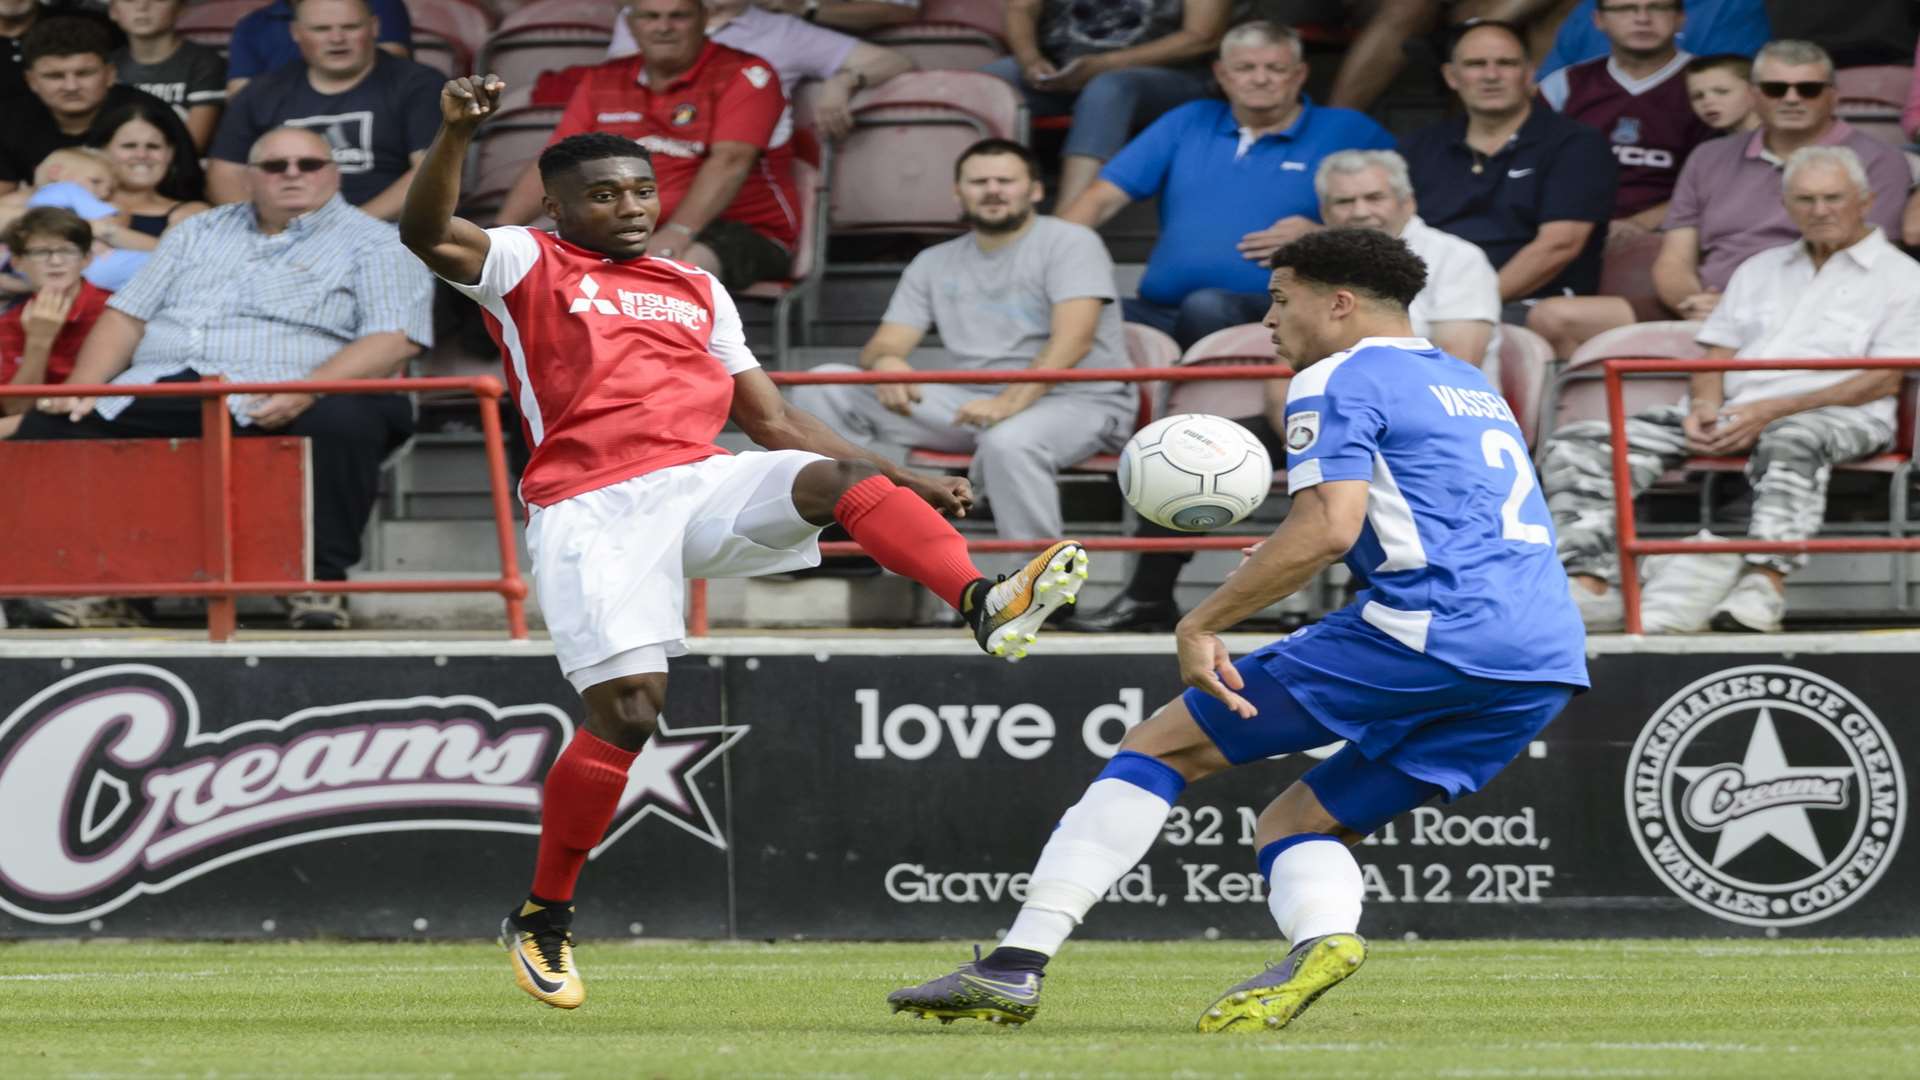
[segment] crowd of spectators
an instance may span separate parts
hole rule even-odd
[[[1400,238],[1430,265],[1415,327],[1452,353],[1496,371],[1507,326],[1537,331],[1563,361],[1600,332],[1645,321],[1692,320],[1710,356],[1913,355],[1920,342],[1920,269],[1899,248],[1920,243],[1920,158],[1840,119],[1835,64],[1905,63],[1916,39],[1907,4],[1811,5],[1755,0],[1160,0],[1005,0],[1004,55],[981,69],[1013,86],[1035,119],[1062,118],[1044,161],[1025,145],[987,140],[953,163],[960,232],[914,257],[858,361],[869,370],[907,370],[930,330],[963,368],[1125,367],[1123,320],[1163,330],[1182,347],[1265,314],[1268,254],[1324,224],[1371,227]],[[394,241],[390,223],[438,123],[439,73],[409,58],[410,20],[404,0],[275,0],[239,21],[224,53],[181,38],[182,0],[0,0],[1,378],[17,383],[394,374],[431,342],[429,280]],[[789,275],[802,227],[793,161],[853,133],[859,96],[913,68],[905,53],[860,35],[915,22],[919,0],[625,0],[604,63],[548,72],[526,92],[565,108],[552,139],[591,129],[631,136],[652,151],[663,206],[648,252],[702,266],[735,290]],[[861,441],[970,454],[972,475],[1003,537],[1027,539],[1064,530],[1055,473],[1125,440],[1138,395],[1118,382],[810,387],[801,402]],[[1755,536],[1790,539],[1816,532],[1829,468],[1893,444],[1893,375],[1699,377],[1687,403],[1633,419],[1634,482],[1643,486],[1693,453],[1749,457]],[[406,402],[279,395],[233,402],[237,430],[305,433],[315,440],[316,574],[337,579],[356,560],[382,457],[411,430]],[[1544,473],[1577,597],[1596,628],[1617,622],[1618,568],[1608,558],[1605,433],[1589,423],[1542,435]],[[1778,629],[1789,559],[1650,559],[1649,620],[1655,630]],[[0,410],[0,439],[180,434],[191,418],[156,399],[74,399]],[[1122,597],[1076,621],[1085,630],[1168,626],[1181,555],[1142,556]],[[1392,132],[1365,111],[1423,59],[1453,100],[1445,119]],[[1100,229],[1143,200],[1155,200],[1159,226],[1134,296],[1122,296]],[[1307,45],[1290,23],[1352,36],[1323,104],[1310,96]],[[25,612],[44,626],[138,617],[124,605],[45,600]],[[496,211],[497,223],[530,223],[544,214],[537,171],[529,166]],[[1648,295],[1603,295],[1608,260],[1645,257]],[[291,599],[296,626],[346,626],[338,600]],[[1240,419],[1280,458],[1269,400],[1249,400]],[[1902,122],[1920,136],[1920,83]]]

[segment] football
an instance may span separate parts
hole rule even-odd
[[[1204,414],[1184,414],[1163,418],[1136,432],[1121,453],[1117,475],[1122,494],[1143,518],[1176,530],[1195,532],[1225,527],[1246,518],[1268,496],[1274,472],[1267,450],[1250,432],[1230,419]]]

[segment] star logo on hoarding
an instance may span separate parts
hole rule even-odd
[[[670,728],[663,716],[656,733],[635,760],[615,815],[616,824],[590,854],[594,859],[647,816],[656,816],[719,849],[727,848],[726,839],[694,778],[748,733],[751,726],[722,724],[688,728]]]
[[[1674,773],[1689,784],[1688,814],[1704,831],[1719,830],[1711,865],[1719,869],[1763,838],[1771,836],[1818,868],[1828,862],[1808,814],[1808,807],[1845,808],[1847,781],[1856,774],[1852,767],[1794,767],[1787,762],[1770,710],[1761,708],[1740,765],[1675,767]]]

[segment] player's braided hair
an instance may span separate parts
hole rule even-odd
[[[651,165],[651,154],[645,147],[633,139],[605,132],[588,132],[567,137],[547,147],[538,160],[539,173],[543,181],[549,181],[590,161],[617,158],[636,158]]]
[[[1343,227],[1313,231],[1275,250],[1268,263],[1274,269],[1291,268],[1299,279],[1324,286],[1350,289],[1406,307],[1425,286],[1427,277],[1425,263],[1398,239],[1374,229]]]

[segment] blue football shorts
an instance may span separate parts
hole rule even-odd
[[[1245,720],[1212,696],[1190,688],[1182,698],[1192,716],[1230,762],[1240,764],[1344,741],[1349,744],[1302,777],[1324,807],[1348,829],[1367,834],[1402,813],[1437,797],[1449,800],[1482,787],[1526,747],[1565,706],[1576,689],[1565,684],[1500,681],[1468,675],[1372,632],[1370,627],[1322,622],[1246,655],[1234,664],[1246,686],[1239,692],[1259,713]]]

